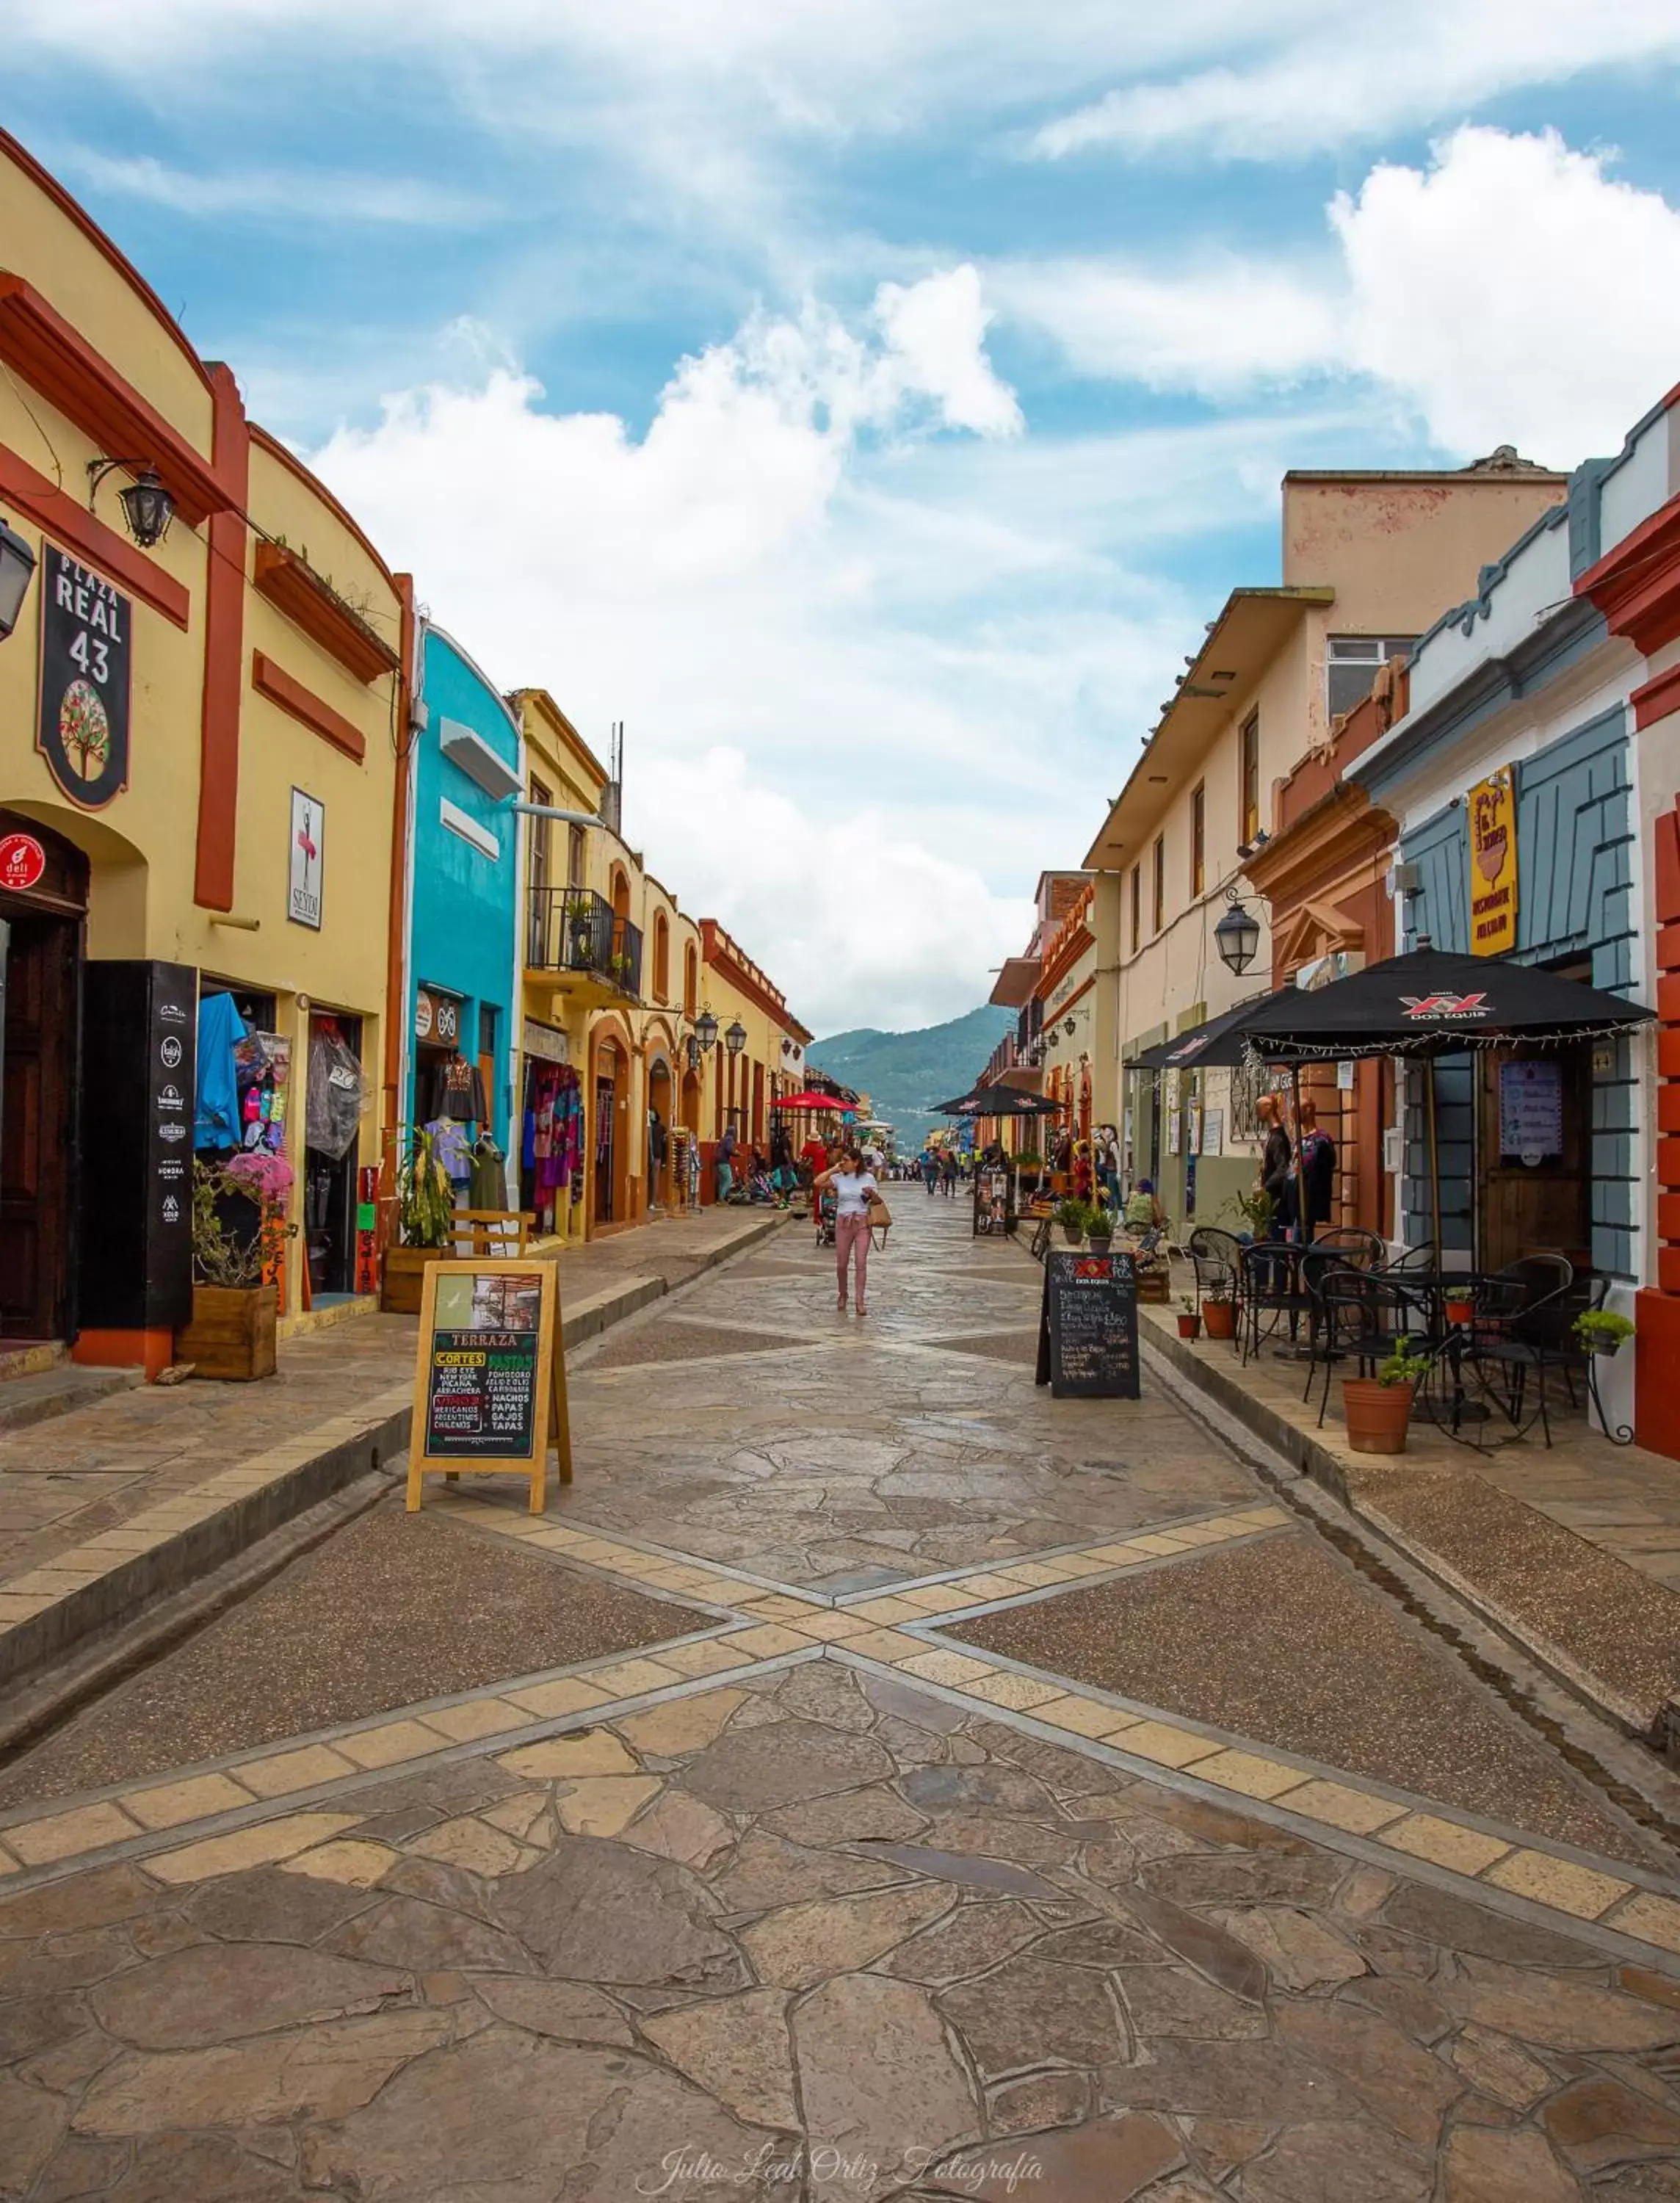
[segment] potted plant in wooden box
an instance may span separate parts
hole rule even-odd
[[[1411,1354],[1409,1338],[1403,1334],[1396,1340],[1394,1350],[1378,1367],[1374,1378],[1343,1378],[1342,1389],[1348,1442],[1352,1450],[1365,1453],[1394,1454],[1404,1452],[1416,1384],[1431,1367],[1429,1356]]]
[[[387,1246],[382,1261],[380,1307],[385,1313],[419,1314],[425,1268],[447,1253],[453,1243],[454,1202],[452,1184],[437,1150],[434,1135],[422,1127],[411,1128],[397,1176],[399,1243]]]
[[[277,1365],[278,1272],[286,1242],[297,1232],[284,1214],[295,1175],[283,1155],[261,1149],[233,1155],[225,1162],[203,1157],[194,1161],[192,1187],[193,1313],[191,1323],[175,1335],[176,1361],[192,1363],[197,1377],[247,1381],[274,1374]],[[255,1208],[254,1230],[239,1214],[242,1202]]]
[[[1194,1340],[1200,1338],[1201,1327],[1201,1318],[1194,1294],[1181,1295],[1177,1323],[1178,1333],[1182,1339]]]
[[[1209,1339],[1235,1339],[1238,1309],[1232,1285],[1223,1279],[1209,1286],[1203,1296],[1201,1312]]]

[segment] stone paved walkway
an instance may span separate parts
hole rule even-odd
[[[246,1483],[279,1474],[349,1435],[366,1416],[401,1408],[410,1395],[416,1326],[413,1318],[359,1314],[281,1344],[276,1377],[251,1385],[201,1382],[127,1391],[51,1421],[0,1438],[0,1628],[32,1621],[123,1559],[166,1542]],[[765,1229],[763,1212],[710,1209],[545,1257],[561,1261],[563,1306],[569,1315],[629,1290],[655,1294],[680,1285]]]
[[[1581,1787],[1618,1843],[1595,1852],[1501,1817],[1353,1770],[1142,1699],[981,1644],[987,1616],[1040,1616],[1111,1585],[1166,1586],[1239,1555],[1262,1568],[1288,1515],[1167,1403],[1051,1403],[1009,1350],[1035,1314],[1019,1256],[972,1248],[946,1209],[907,1215],[863,1323],[834,1316],[829,1279],[791,1232],[662,1311],[586,1356],[574,1377],[579,1479],[536,1521],[488,1480],[428,1501],[428,1526],[552,1570],[557,1600],[603,1580],[671,1604],[672,1636],[634,1653],[507,1679],[0,1816],[0,2197],[145,2203],[622,2203],[642,2194],[883,2203],[965,2195],[1078,2203],[1642,2203],[1680,2192],[1680,1890],[1665,1851]],[[1347,1693],[1359,1698],[1358,1620],[1347,1627]]]

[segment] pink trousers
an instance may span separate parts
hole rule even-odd
[[[861,1309],[865,1306],[867,1260],[869,1246],[869,1227],[867,1215],[840,1216],[836,1226],[838,1296],[841,1307],[847,1302],[848,1273],[855,1249],[856,1273],[856,1305]]]

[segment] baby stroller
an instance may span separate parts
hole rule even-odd
[[[836,1243],[837,1198],[831,1188],[821,1193],[816,1208],[816,1245],[820,1248],[834,1248]]]

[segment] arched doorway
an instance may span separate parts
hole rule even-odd
[[[650,1058],[647,1067],[648,1204],[650,1210],[657,1208],[669,1212],[678,1205],[674,1196],[672,1130],[674,1118],[672,1073],[669,1061],[663,1055]]]
[[[0,1338],[45,1341],[68,1337],[75,1187],[73,1163],[79,1085],[80,989],[90,877],[89,859],[68,839],[35,820],[0,811],[0,840],[25,836],[41,853],[43,869],[28,884],[0,888],[0,967],[4,976],[3,1101],[0,1102]],[[25,848],[18,878],[33,872],[33,852]]]

